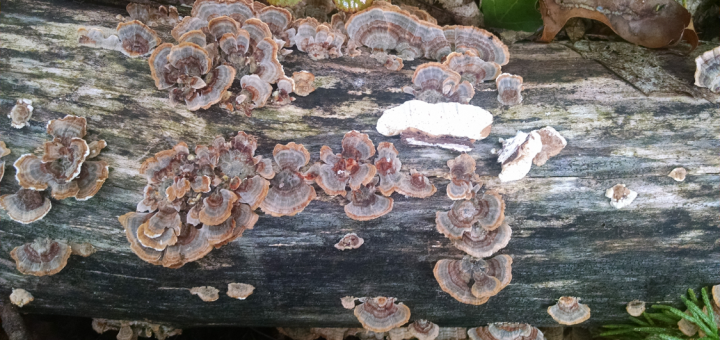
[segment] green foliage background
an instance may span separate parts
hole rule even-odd
[[[481,7],[486,27],[501,28],[513,30],[532,32],[539,28],[542,24],[541,14],[537,8],[537,0],[482,0]]]

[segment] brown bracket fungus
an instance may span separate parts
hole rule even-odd
[[[704,53],[695,59],[696,64],[695,81],[695,85],[701,87],[705,87],[709,89],[713,92],[720,92],[720,47],[717,47]]]
[[[295,91],[295,84],[294,79],[284,76],[277,81],[277,90],[272,93],[272,99],[275,104],[280,105],[287,105],[296,99],[289,95]]]
[[[501,73],[501,67],[498,63],[485,61],[478,56],[472,49],[463,53],[454,52],[447,56],[447,58],[444,63],[446,65],[452,70],[461,75],[461,80],[467,81],[475,87],[487,80],[495,80]]]
[[[23,307],[23,306],[28,304],[34,300],[34,298],[31,293],[23,289],[15,289],[13,288],[11,293],[9,297],[11,303],[19,307]]]
[[[380,63],[387,69],[391,71],[400,71],[404,67],[404,63],[401,57],[393,55],[388,54],[384,52],[371,53],[373,54],[369,55]]]
[[[544,335],[539,329],[528,324],[520,323],[492,323],[485,327],[472,328],[467,331],[470,340],[541,340],[545,339]]]
[[[395,191],[402,195],[409,197],[420,198],[424,198],[432,196],[436,191],[436,187],[430,182],[429,178],[413,169],[412,168],[408,174],[402,174],[402,176],[396,187]]]
[[[687,175],[687,171],[685,168],[681,167],[677,167],[672,170],[668,175],[670,177],[674,179],[675,181],[680,182],[684,181]]]
[[[388,333],[389,340],[399,340],[412,339],[414,338],[420,340],[435,340],[438,336],[440,332],[440,327],[436,324],[424,319],[420,319],[413,322],[406,327],[391,329]]]
[[[52,206],[50,200],[38,191],[27,189],[20,189],[14,194],[4,195],[0,196],[0,207],[7,211],[8,216],[13,220],[24,224],[28,224],[41,219],[49,212]]]
[[[398,152],[392,143],[386,142],[381,142],[377,148],[377,156],[375,162],[375,167],[380,180],[379,182],[378,189],[382,195],[389,196],[395,191],[400,181],[404,175],[400,172],[402,164],[398,157]]]
[[[345,205],[344,209],[347,216],[354,220],[361,221],[371,220],[388,214],[393,209],[393,199],[388,197],[383,196],[376,194],[377,176],[373,181],[365,185],[361,185],[358,190],[352,190],[348,195],[349,203]]]
[[[149,338],[153,336],[159,340],[164,340],[173,336],[182,334],[182,329],[177,329],[170,326],[142,321],[114,320],[96,318],[92,320],[92,328],[99,334],[113,330],[119,331],[117,338],[119,340],[135,340],[139,337]]]
[[[480,181],[479,176],[475,173],[476,167],[476,161],[469,155],[464,153],[451,160],[447,160],[447,165],[450,169],[449,175],[450,183],[448,183],[446,191],[449,198],[453,200],[470,199],[474,196],[473,188],[475,183]]]
[[[251,75],[246,75],[241,78],[241,84],[242,90],[235,100],[234,109],[243,112],[246,116],[250,117],[253,109],[257,108],[264,107],[272,93],[272,89],[271,85],[263,80],[258,75],[255,74]]]
[[[342,251],[352,249],[356,249],[360,247],[364,243],[364,239],[359,237],[354,233],[349,233],[344,236],[339,242],[334,245],[335,248]]]
[[[485,303],[509,284],[512,278],[511,272],[512,258],[507,255],[499,255],[486,260],[466,256],[459,260],[444,259],[437,262],[434,269],[434,275],[442,290],[449,294],[457,300],[465,304],[480,305]]]
[[[470,228],[470,231],[464,231],[461,238],[452,241],[455,247],[474,257],[482,258],[491,256],[496,252],[506,246],[510,242],[512,232],[510,226],[505,222],[499,227],[493,230],[487,230],[476,225]]]
[[[17,129],[19,129],[26,126],[32,115],[33,110],[32,101],[28,99],[18,99],[15,106],[14,105],[7,117],[11,119],[11,126]]]
[[[165,25],[174,25],[179,22],[180,18],[177,8],[174,6],[167,6],[169,7],[161,6],[156,7],[147,4],[133,3],[128,3],[126,9],[132,20],[138,20],[150,26]]]
[[[301,71],[299,72],[294,72],[292,78],[295,83],[295,93],[300,96],[306,96],[313,92],[316,89],[313,84],[315,77],[312,73],[305,71]]]
[[[241,283],[229,283],[228,286],[227,294],[229,297],[241,300],[244,300],[252,294],[255,288],[255,287],[249,284]]]
[[[319,165],[318,172],[315,181],[324,191],[328,195],[333,196],[338,195],[345,196],[346,192],[346,186],[350,186],[351,190],[358,190],[361,185],[367,184],[372,180],[376,173],[376,167],[368,163],[369,158],[375,155],[376,150],[374,145],[367,135],[354,130],[345,134],[342,143],[342,153],[338,154],[334,154],[331,148],[327,146],[322,146],[320,153],[320,158],[323,163]]]
[[[523,89],[523,78],[519,76],[506,73],[503,73],[495,79],[498,92],[497,100],[503,105],[517,105],[521,103],[523,98],[521,92]]]
[[[206,302],[211,302],[215,301],[219,299],[219,290],[211,286],[202,286],[198,287],[194,287],[190,289],[190,293],[197,296],[201,299]]]
[[[123,23],[119,23],[116,29],[120,44],[120,51],[124,54],[131,57],[137,57],[146,55],[151,53],[155,47],[159,45],[162,41],[155,31],[141,22],[136,20]]]
[[[692,22],[691,14],[679,3],[673,0],[658,0],[646,1],[624,0],[540,0],[539,3],[544,25],[543,33],[539,40],[543,42],[550,42],[570,18],[579,17],[596,20],[606,24],[621,37],[631,43],[651,48],[661,48],[678,43],[682,38],[686,28]]]
[[[557,323],[564,325],[573,325],[581,323],[589,319],[590,317],[590,309],[587,305],[579,303],[579,298],[574,297],[562,296],[555,305],[548,307],[548,313]]]
[[[386,332],[390,330],[401,326],[409,321],[410,315],[410,309],[402,303],[395,303],[396,299],[392,297],[377,297],[373,298],[367,298],[361,299],[362,303],[354,308],[355,315],[365,329],[375,332]]]
[[[343,55],[341,49],[345,40],[345,35],[328,25],[319,23],[315,18],[308,17],[296,20],[293,24],[294,28],[289,31],[291,46],[296,45],[299,51],[307,53],[312,60],[319,60],[331,58],[337,58]]]
[[[448,102],[457,102],[463,104],[467,104],[474,95],[474,87],[468,82],[462,80],[460,74],[452,70],[448,66],[438,63],[433,62],[419,65],[415,71],[412,79],[413,87],[407,86],[403,87],[403,92],[414,95],[416,99],[429,103]]]
[[[508,47],[493,34],[481,28],[470,26],[444,26],[443,32],[453,51],[463,53],[467,51],[472,51],[481,59],[487,62],[493,62],[503,66],[509,62],[509,52]]]
[[[68,259],[71,254],[71,248],[65,243],[47,238],[39,238],[34,241],[14,248],[10,253],[11,257],[15,260],[17,270],[26,275],[41,276],[57,274],[66,266]]]
[[[568,144],[564,137],[559,134],[554,128],[548,126],[539,130],[535,130],[541,138],[542,148],[533,159],[533,163],[538,166],[541,166],[545,164],[549,158],[553,157],[560,153],[563,148]]]
[[[634,300],[629,302],[626,306],[626,310],[631,316],[638,317],[642,315],[644,313],[645,309],[645,302],[643,301],[638,300]]]
[[[293,216],[302,211],[312,200],[316,198],[316,193],[313,187],[307,183],[305,177],[299,172],[300,168],[306,165],[310,159],[310,154],[303,145],[292,142],[286,145],[277,144],[273,151],[274,159],[280,170],[271,181],[272,187],[270,188],[266,197],[261,203],[260,208],[266,213],[274,217],[287,216]]]
[[[476,193],[480,188],[476,186],[473,190],[474,194],[471,199],[460,200],[454,201],[450,210],[446,212],[437,211],[436,216],[436,226],[438,231],[453,241],[463,238],[463,233],[470,232],[472,227],[476,224],[489,232],[498,228],[503,224],[505,217],[505,204],[500,194],[493,190],[487,191],[481,195]]]
[[[498,154],[498,161],[502,166],[502,171],[499,175],[499,179],[503,182],[515,181],[524,177],[530,170],[533,160],[542,149],[542,137],[535,130],[528,133],[518,131],[515,137],[503,141],[503,146],[501,150]]]
[[[606,191],[605,196],[611,199],[610,204],[617,209],[620,209],[631,204],[638,194],[636,192],[629,189],[623,184],[617,184],[611,188]]]

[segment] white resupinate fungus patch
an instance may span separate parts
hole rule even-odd
[[[477,106],[454,103],[443,103],[431,104],[416,100],[410,100],[399,106],[385,111],[377,123],[377,131],[386,136],[392,136],[397,135],[410,128],[414,128],[429,134],[439,136],[449,136],[479,140],[486,137],[493,120],[492,114]]]

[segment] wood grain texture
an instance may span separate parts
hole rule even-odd
[[[114,28],[123,9],[68,1],[15,0],[5,2],[0,17],[0,112],[8,113],[17,98],[30,98],[35,109],[29,128],[11,129],[8,117],[0,116],[0,137],[13,151],[5,159],[10,165],[23,153],[36,152],[46,138],[45,122],[71,113],[88,118],[88,140],[105,139],[109,145],[98,158],[110,162],[110,177],[98,194],[89,201],[53,201],[53,210],[41,221],[26,226],[10,221],[5,212],[0,213],[0,292],[7,297],[12,287],[28,289],[36,298],[23,312],[169,322],[178,326],[223,325],[303,327],[359,326],[351,311],[343,309],[339,299],[344,296],[394,296],[411,308],[413,320],[424,317],[440,325],[473,327],[490,322],[515,321],[547,326],[555,324],[545,310],[561,295],[576,295],[592,308],[592,326],[625,318],[624,307],[629,300],[671,303],[688,287],[717,284],[720,261],[718,248],[720,157],[718,97],[706,92],[703,99],[674,94],[647,97],[599,64],[559,44],[518,44],[511,47],[511,61],[503,70],[525,78],[524,104],[509,108],[499,107],[493,83],[482,84],[471,103],[490,110],[496,118],[490,137],[476,143],[472,155],[487,186],[503,191],[514,237],[502,252],[514,258],[512,283],[483,306],[462,305],[440,289],[431,272],[436,260],[463,256],[434,227],[435,210],[448,209],[452,202],[444,195],[447,180],[432,176],[439,192],[425,200],[394,196],[395,208],[389,215],[363,223],[345,217],[342,200],[322,194],[296,217],[273,218],[264,215],[244,237],[176,270],[146,264],[131,252],[117,216],[133,210],[145,183],[137,173],[142,160],[183,140],[192,146],[241,129],[259,137],[258,155],[269,156],[275,144],[293,141],[304,144],[317,162],[323,143],[339,151],[342,135],[353,128],[368,133],[376,144],[388,140],[397,146],[404,169],[415,168],[431,176],[441,175],[454,153],[436,148],[412,148],[375,132],[375,123],[383,110],[408,100],[410,96],[392,91],[410,83],[412,62],[401,72],[388,72],[372,59],[343,58],[315,63],[296,51],[284,62],[286,74],[304,69],[316,74],[320,89],[286,107],[268,107],[255,111],[252,118],[229,114],[216,108],[194,112],[168,106],[167,93],[155,89],[146,59],[128,59],[119,53],[77,46],[75,32],[80,25]],[[542,167],[533,167],[526,179],[510,183],[498,183],[500,167],[490,150],[499,148],[498,138],[551,125],[567,139],[568,147]],[[63,272],[49,277],[22,276],[8,255],[12,248],[40,236],[92,243],[99,251],[87,258],[72,256]],[[605,190],[621,182],[639,194],[628,208],[615,210],[604,196]],[[255,293],[243,302],[223,295],[229,282],[243,282],[256,286]],[[366,240],[360,249],[342,252],[332,247],[343,235],[353,231]],[[220,300],[207,304],[189,293],[189,287],[211,285],[221,290]],[[695,65],[689,56],[672,66],[677,78],[690,83]],[[18,189],[12,166],[7,167],[0,191],[5,195]],[[666,174],[679,165],[689,170],[685,182],[676,182]]]

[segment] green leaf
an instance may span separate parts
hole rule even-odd
[[[664,334],[658,334],[659,337],[664,340],[682,340],[681,338],[668,335]]]
[[[543,24],[540,13],[536,8],[537,0],[482,0],[482,6],[481,10],[484,15],[485,26],[490,27],[531,32],[533,32]]]

